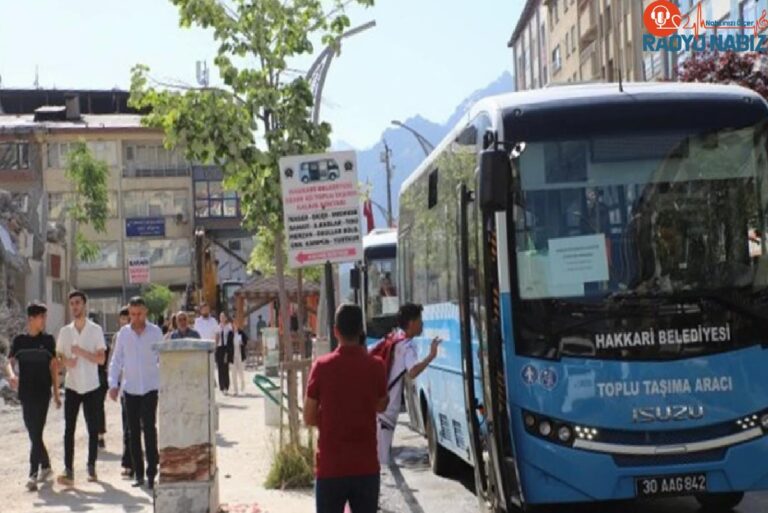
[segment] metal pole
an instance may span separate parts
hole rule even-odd
[[[331,351],[335,350],[337,346],[337,342],[334,333],[334,320],[336,307],[335,304],[335,297],[333,273],[333,269],[332,265],[329,261],[325,263],[325,274],[326,298],[327,302],[329,335],[330,347]]]
[[[400,127],[410,132],[416,138],[425,154],[427,157],[433,150],[434,152],[435,147],[430,141],[416,130],[401,122],[394,119],[391,123],[396,126]]]
[[[392,175],[391,168],[390,155],[391,151],[387,144],[386,140],[383,141],[385,149],[384,156],[384,161],[386,169],[387,181],[387,210],[388,226],[390,229],[393,225],[392,202],[391,187],[391,183]]]

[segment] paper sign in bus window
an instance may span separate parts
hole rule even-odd
[[[586,283],[607,281],[609,277],[608,262],[605,237],[603,234],[553,239],[549,239],[549,257],[550,279],[551,283]]]

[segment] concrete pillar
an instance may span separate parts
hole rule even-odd
[[[161,380],[159,392],[158,423],[158,446],[160,457],[159,482],[156,487],[155,513],[216,513],[219,508],[219,495],[216,453],[216,432],[218,427],[213,375],[214,361],[213,356],[214,342],[187,339],[162,342],[156,345],[159,351]]]

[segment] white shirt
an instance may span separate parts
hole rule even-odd
[[[207,317],[209,318],[199,317],[195,319],[194,328],[200,335],[202,340],[207,340],[214,341],[219,330],[219,323],[211,316]]]
[[[234,347],[237,348],[241,346],[242,344],[242,336],[239,331],[235,331],[233,339],[234,343]]]
[[[110,388],[117,388],[120,379],[124,393],[142,396],[150,392],[159,390],[160,381],[159,360],[158,351],[152,346],[156,343],[164,341],[161,329],[148,321],[144,330],[139,336],[132,328],[130,324],[123,327],[118,333],[109,368],[108,380]]]
[[[106,345],[102,328],[87,318],[82,331],[78,331],[73,322],[60,329],[57,344],[57,353],[61,354],[67,358],[73,358],[72,348],[77,346],[88,352],[95,353],[101,350],[106,350]],[[98,365],[82,357],[77,357],[77,362],[74,368],[66,368],[65,388],[82,395],[93,391],[99,388],[100,384],[98,373]]]
[[[228,323],[222,326],[219,326],[219,331],[220,337],[218,342],[218,346],[227,346],[228,337],[229,333],[233,331],[232,324]]]
[[[418,362],[418,356],[416,347],[412,339],[407,339],[395,345],[394,353],[391,370],[387,380],[387,388],[404,371],[410,371]],[[386,410],[381,415],[395,423],[400,413],[401,408],[402,390],[404,385],[405,375],[403,375],[393,387],[388,391],[389,397],[389,403]]]

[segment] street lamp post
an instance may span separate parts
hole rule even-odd
[[[400,127],[410,132],[416,138],[425,154],[427,157],[433,150],[434,152],[435,147],[429,140],[414,129],[403,123],[397,120],[393,120],[391,124]]]
[[[312,116],[313,123],[319,123],[320,104],[323,90],[329,69],[336,54],[340,52],[341,44],[342,40],[357,34],[375,26],[376,21],[371,21],[354,28],[344,33],[336,39],[335,43],[327,46],[314,62],[307,73],[306,78],[311,84],[313,91],[313,98],[314,102]]]
[[[392,227],[394,223],[393,222],[392,201],[391,188],[392,173],[391,158],[392,151],[385,140],[383,140],[384,150],[381,154],[380,161],[385,164],[386,175],[387,179],[387,218],[388,228]]]

